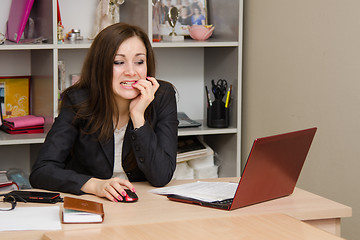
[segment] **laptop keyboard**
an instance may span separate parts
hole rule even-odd
[[[215,204],[223,205],[227,205],[232,204],[233,200],[233,198],[229,199],[226,199],[219,201],[212,202]]]

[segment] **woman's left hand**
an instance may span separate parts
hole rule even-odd
[[[129,109],[131,118],[133,122],[134,128],[138,128],[142,126],[145,122],[144,115],[146,109],[153,100],[155,96],[155,93],[159,87],[159,83],[157,81],[154,77],[147,77],[147,80],[140,80],[135,84],[132,86],[140,91],[140,93],[136,98],[131,101]]]

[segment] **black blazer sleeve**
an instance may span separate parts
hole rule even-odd
[[[32,167],[32,171],[30,177],[30,182],[33,187],[76,194],[80,194],[84,193],[80,189],[84,183],[88,181],[92,176],[85,174],[85,170],[79,171],[77,170],[81,167],[71,168],[71,153],[79,137],[79,129],[73,124],[74,112],[69,108],[66,107],[61,110],[52,127],[48,133],[44,143],[41,148],[36,161]],[[87,94],[82,93],[73,98],[65,98],[65,105],[70,106],[81,101],[81,99]]]
[[[151,121],[151,125],[148,120],[142,127],[136,130],[132,130],[129,134],[128,139],[126,136],[124,144],[128,142],[127,140],[130,139],[131,144],[139,170],[145,175],[146,180],[150,182],[154,186],[164,186],[171,180],[176,167],[177,141],[178,127],[177,110],[175,90],[171,84],[164,82],[160,82],[160,87],[156,93],[153,103],[153,115]],[[131,171],[127,171],[127,165],[126,160],[123,159],[123,167],[130,180],[137,180]]]

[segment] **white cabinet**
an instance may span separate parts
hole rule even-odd
[[[186,38],[184,42],[154,42],[153,46],[155,50],[157,65],[157,78],[166,80],[174,84],[178,91],[178,110],[186,112],[191,118],[202,121],[202,127],[197,128],[179,129],[179,136],[190,135],[197,135],[202,137],[205,141],[215,151],[219,166],[219,176],[240,176],[241,111],[242,61],[242,22],[243,0],[207,0],[208,21],[215,26],[215,31],[209,40],[202,42]],[[66,33],[72,29],[79,29],[85,40],[72,43],[58,44],[56,38],[57,15],[56,0],[37,0],[34,4],[35,23],[40,34],[48,39],[48,43],[40,44],[18,44],[7,42],[0,46],[0,76],[32,75],[31,102],[32,114],[45,116],[48,130],[57,113],[58,103],[58,60],[63,60],[66,68],[66,76],[79,73],[85,56],[92,41],[87,39],[92,34],[92,26],[95,20],[95,10],[99,0],[59,0],[60,10]],[[230,116],[230,126],[226,128],[207,128],[206,123],[206,103],[205,86],[211,87],[211,79],[225,79],[233,86]],[[20,149],[23,166],[19,166],[28,171],[39,147],[47,134],[34,134],[13,136],[0,131],[0,149],[2,156],[0,162],[0,168],[5,169],[13,167],[14,149]],[[124,4],[120,6],[120,20],[141,26],[151,38],[152,34],[152,0],[125,0]],[[0,13],[4,15],[8,14],[8,9],[1,9]],[[5,22],[0,22],[3,27]],[[20,161],[15,161],[18,166]]]

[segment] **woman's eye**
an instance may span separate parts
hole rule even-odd
[[[139,60],[141,61],[137,61],[136,64],[140,64],[138,65],[143,64],[144,64],[145,61],[143,60]]]
[[[124,64],[124,61],[114,61],[115,66],[116,65],[119,65]]]

